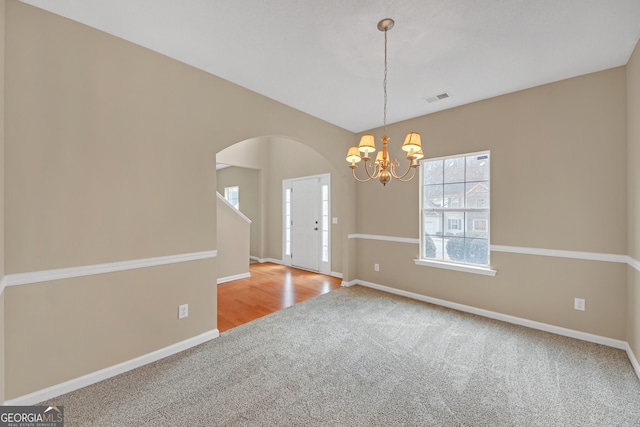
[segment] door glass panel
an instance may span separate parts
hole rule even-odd
[[[291,189],[286,189],[285,194],[285,255],[291,255]]]

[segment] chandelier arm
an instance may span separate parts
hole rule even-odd
[[[390,168],[390,172],[394,179],[397,179],[402,182],[406,182],[409,181],[414,178],[416,173],[417,165],[411,165],[410,163],[408,168],[402,175],[398,175],[396,172],[395,168],[397,164],[392,164]],[[413,170],[411,177],[407,179],[402,179],[405,178],[409,173]]]
[[[374,162],[370,163],[368,161],[365,165],[365,171],[370,180],[371,179],[375,179],[378,177],[380,169],[379,168]],[[369,168],[370,168],[374,171],[373,174],[369,172]]]
[[[352,174],[354,179],[359,182],[367,182],[373,179],[368,173],[368,178],[363,179],[357,178],[355,170],[357,169],[354,167],[352,167]],[[365,165],[365,169],[366,171],[366,167]]]

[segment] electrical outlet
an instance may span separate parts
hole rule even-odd
[[[188,304],[183,304],[178,306],[178,319],[182,319],[188,317]]]
[[[585,311],[586,305],[585,299],[581,298],[575,298],[574,301],[574,309],[576,310]]]
[[[380,264],[376,263],[374,265],[374,271],[379,272],[379,265]]]

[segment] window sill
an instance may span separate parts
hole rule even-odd
[[[494,276],[497,274],[497,270],[495,270],[488,266],[477,266],[458,264],[451,263],[433,260],[421,259],[414,259],[415,265],[446,269],[490,276]]]

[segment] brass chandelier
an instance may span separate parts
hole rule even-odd
[[[366,182],[377,178],[384,186],[393,178],[403,182],[410,181],[415,176],[419,160],[424,157],[421,146],[421,138],[419,133],[415,132],[408,133],[401,149],[407,152],[408,168],[404,173],[398,174],[396,170],[400,165],[397,159],[389,160],[388,143],[390,139],[386,134],[387,116],[387,32],[394,27],[394,19],[388,18],[382,20],[377,24],[377,28],[384,33],[384,74],[383,85],[384,99],[383,128],[384,134],[381,139],[383,145],[382,150],[378,152],[374,162],[368,163],[373,158],[368,155],[376,151],[375,140],[373,134],[366,134],[362,136],[359,145],[350,147],[346,159],[350,164],[353,176],[358,182]],[[364,159],[364,169],[367,176],[360,179],[356,174],[357,163]]]

